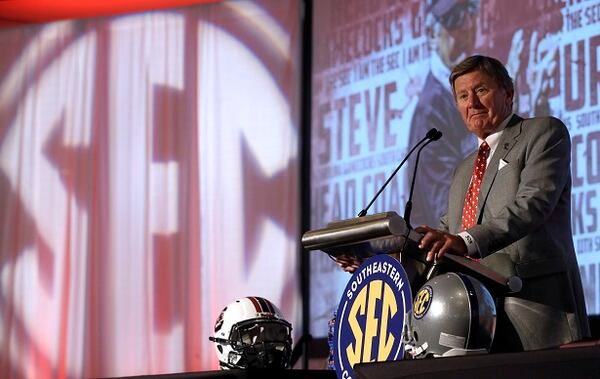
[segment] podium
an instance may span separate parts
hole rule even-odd
[[[386,212],[377,214],[329,223],[325,228],[308,231],[302,237],[301,241],[304,248],[308,250],[320,250],[332,256],[348,255],[363,258],[379,254],[387,254],[400,253],[402,257],[402,264],[414,267],[419,265],[418,274],[408,274],[418,280],[415,276],[431,275],[435,270],[453,271],[470,275],[482,282],[494,296],[502,296],[520,291],[522,284],[521,279],[515,276],[506,277],[478,262],[462,256],[447,254],[439,261],[434,264],[426,261],[426,251],[419,249],[418,244],[422,236],[407,225],[404,219],[395,212]],[[406,267],[407,271],[415,271],[409,267]]]
[[[359,363],[354,366],[354,377],[367,379],[426,378],[461,378],[473,376],[496,378],[521,378],[540,377],[561,378],[565,376],[574,377],[600,377],[600,346],[596,342],[593,347],[588,346],[509,353],[501,353],[447,357],[443,359],[424,359]],[[320,250],[332,256],[348,255],[365,258],[378,254],[400,253],[403,266],[406,262],[424,265],[426,274],[436,270],[435,265],[425,260],[427,252],[418,248],[419,242],[422,236],[407,225],[404,219],[394,212],[386,212],[378,214],[330,223],[324,228],[306,232],[302,237],[302,244],[306,250]],[[440,273],[451,271],[467,274],[479,280],[495,298],[502,298],[512,293],[519,292],[522,285],[519,277],[506,277],[479,262],[464,257],[446,254],[437,264]]]

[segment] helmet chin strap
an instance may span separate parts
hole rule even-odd
[[[271,349],[267,349],[265,345],[263,345],[261,350],[257,349],[256,353],[251,356],[246,356],[248,367],[253,368],[284,368],[285,353],[283,350]]]
[[[406,353],[413,359],[425,358],[427,355],[427,350],[429,346],[427,342],[425,342],[421,345],[419,345],[414,336],[412,327],[411,322],[412,311],[408,311],[405,315],[404,327],[402,334],[402,338],[405,350],[405,354]]]
[[[271,349],[267,347],[273,344],[268,343],[263,343],[252,347],[252,348],[240,351],[231,351],[228,357],[228,362],[221,362],[221,368],[234,369],[261,368],[285,368],[288,360],[286,356],[290,352],[285,349],[280,350],[273,348]],[[231,362],[236,358],[237,358],[236,362]]]
[[[219,362],[221,369],[225,370],[234,369],[238,369],[241,368],[234,365],[227,362],[223,362],[221,361]]]
[[[429,347],[427,342],[425,342],[420,346],[416,346],[407,344],[406,346],[405,344],[405,351],[414,359],[424,358],[428,357],[426,352],[428,348]]]

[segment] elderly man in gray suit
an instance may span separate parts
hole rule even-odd
[[[480,149],[466,158],[456,169],[450,189],[447,213],[442,217],[440,229],[422,226],[415,229],[424,235],[419,246],[428,251],[427,260],[439,259],[445,254],[457,254],[471,257],[507,276],[517,275],[523,280],[523,288],[519,293],[506,297],[499,307],[497,328],[492,351],[513,351],[549,348],[590,337],[580,276],[572,240],[570,221],[571,205],[570,137],[566,127],[560,120],[550,117],[522,118],[512,113],[514,89],[512,81],[505,68],[497,59],[483,56],[472,56],[459,63],[452,71],[450,79],[457,106],[468,130],[478,138]]]

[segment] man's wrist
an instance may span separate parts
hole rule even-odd
[[[464,241],[467,248],[467,255],[470,256],[479,256],[479,251],[477,243],[473,237],[466,231],[463,231],[456,234]]]

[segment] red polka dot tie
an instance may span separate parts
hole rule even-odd
[[[462,217],[461,230],[465,230],[475,225],[476,223],[476,214],[481,184],[486,168],[486,164],[490,149],[489,145],[484,141],[480,146],[476,161],[474,167],[470,185],[465,199]]]

